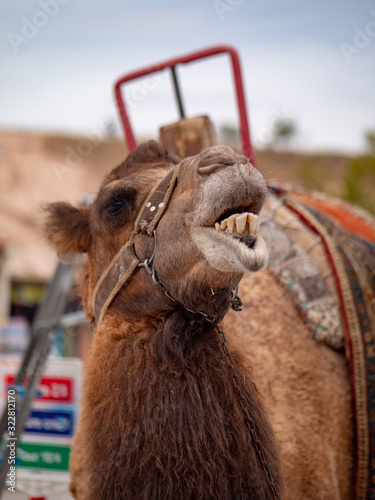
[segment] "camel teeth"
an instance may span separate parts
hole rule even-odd
[[[242,236],[244,235],[246,229],[247,219],[247,213],[243,213],[240,215],[236,216],[235,222],[236,224],[236,231],[237,235]]]
[[[260,220],[258,215],[251,213],[244,212],[240,214],[234,214],[219,223],[217,221],[215,224],[215,230],[218,232],[223,232],[229,235],[233,236],[242,237],[247,230],[250,237],[253,237],[257,235],[259,228],[259,224]]]
[[[256,215],[252,213],[248,213],[247,215],[248,227],[249,236],[252,237],[256,235],[258,231],[259,227],[259,216]]]
[[[227,226],[229,234],[233,234],[235,230],[235,223],[237,214],[232,214],[227,220]]]
[[[221,231],[225,231],[225,230],[227,227],[227,219],[224,219],[221,223],[220,228],[221,226]]]

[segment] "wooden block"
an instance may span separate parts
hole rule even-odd
[[[210,119],[206,116],[192,117],[194,118],[183,119],[176,123],[161,127],[160,131],[159,142],[176,153],[181,158],[196,155],[205,149],[213,145],[217,144],[217,139],[214,127]]]

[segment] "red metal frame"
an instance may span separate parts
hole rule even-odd
[[[151,73],[159,72],[167,68],[173,68],[179,64],[186,64],[201,59],[224,53],[228,53],[231,59],[237,102],[243,153],[254,163],[254,154],[250,138],[250,132],[247,114],[239,57],[237,52],[233,47],[225,45],[220,45],[175,58],[134,71],[125,75],[117,80],[115,84],[115,96],[127,143],[129,150],[132,151],[138,146],[134,136],[127,112],[126,107],[121,91],[121,86],[130,81],[147,75]]]

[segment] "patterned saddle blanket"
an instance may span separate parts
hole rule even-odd
[[[262,218],[260,233],[266,241],[270,250],[269,268],[289,293],[297,309],[309,326],[315,341],[324,342],[335,349],[344,350],[351,372],[356,433],[355,499],[375,499],[375,219],[359,208],[325,195],[295,188],[277,186],[272,188],[273,194]]]

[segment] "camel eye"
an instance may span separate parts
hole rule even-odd
[[[105,214],[111,218],[112,217],[119,215],[123,212],[130,213],[134,205],[136,194],[136,190],[133,188],[127,187],[124,189],[119,189],[113,192],[110,197],[105,204],[104,209]]]
[[[122,210],[124,206],[124,204],[123,200],[114,200],[116,201],[112,201],[107,207],[108,214],[115,215],[119,214]]]

